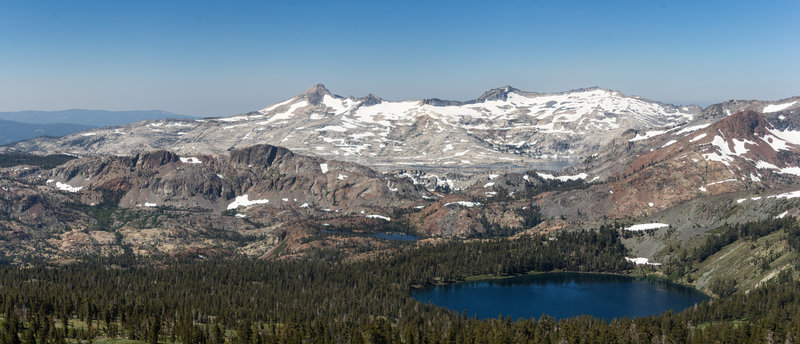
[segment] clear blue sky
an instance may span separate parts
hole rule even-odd
[[[31,109],[49,110],[72,108],[112,109],[157,109],[195,115],[228,115],[257,109],[292,96],[320,81],[336,94],[362,96],[371,92],[392,100],[434,97],[459,100],[474,99],[487,89],[508,84],[529,91],[558,91],[595,85],[666,102],[708,104],[729,99],[777,99],[800,94],[800,1],[406,1],[390,2],[304,1],[273,3],[265,1],[4,1],[0,2],[0,111]]]

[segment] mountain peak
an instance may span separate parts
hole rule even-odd
[[[309,88],[299,95],[298,98],[305,99],[312,104],[317,104],[321,103],[325,95],[334,96],[323,84],[319,83]]]
[[[482,102],[494,100],[506,100],[509,93],[515,92],[519,92],[519,90],[508,85],[501,87],[492,89],[485,92],[477,99],[477,102]]]
[[[773,128],[760,112],[749,110],[745,110],[736,113],[715,123],[713,127],[728,136],[740,139],[750,139],[753,135],[762,136],[768,134],[767,130]]]
[[[370,106],[374,105],[379,104],[383,101],[380,97],[371,93],[370,94],[363,98],[362,105],[363,106]]]

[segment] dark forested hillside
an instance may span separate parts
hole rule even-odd
[[[163,262],[157,267],[127,256],[76,265],[0,268],[0,306],[4,321],[0,331],[3,342],[60,343],[72,338],[91,340],[107,337],[127,338],[145,342],[218,343],[306,343],[384,343],[391,342],[414,343],[468,342],[495,343],[520,342],[626,342],[631,343],[732,341],[744,338],[771,338],[778,340],[798,335],[800,320],[800,285],[781,276],[781,281],[746,295],[738,294],[677,314],[669,313],[656,317],[603,321],[586,316],[558,321],[548,318],[515,321],[503,319],[481,321],[411,299],[407,293],[415,285],[458,281],[470,275],[485,274],[503,275],[532,271],[570,270],[575,271],[624,272],[634,267],[624,260],[625,251],[614,230],[597,231],[465,242],[459,241],[409,248],[394,255],[348,263],[322,251],[310,260],[266,261],[243,259]]]
[[[50,169],[76,158],[72,156],[60,154],[43,156],[23,153],[4,153],[0,155],[0,167],[9,167],[21,165],[26,165],[39,166],[46,169]]]

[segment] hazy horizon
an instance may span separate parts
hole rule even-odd
[[[791,1],[761,2],[645,2],[629,1],[511,2],[500,5],[475,2],[405,2],[397,4],[346,2],[262,3],[168,2],[145,1],[129,3],[94,1],[69,2],[42,1],[0,4],[0,30],[11,34],[0,36],[0,111],[90,109],[119,111],[153,109],[194,116],[224,116],[255,110],[294,96],[319,82],[338,95],[360,97],[372,93],[390,100],[433,98],[467,101],[492,88],[509,85],[525,91],[554,92],[596,86],[665,103],[708,105],[731,99],[775,100],[800,95],[800,67],[792,57],[800,55],[796,37],[800,37],[799,3]]]

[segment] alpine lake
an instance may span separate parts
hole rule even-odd
[[[588,315],[607,320],[624,317],[632,317],[656,315],[671,310],[678,312],[699,303],[708,300],[708,296],[695,289],[665,281],[619,275],[586,273],[568,273],[542,273],[505,278],[463,282],[449,285],[429,286],[411,290],[411,296],[420,302],[429,303],[481,319],[510,317],[514,319],[525,318],[538,318],[545,315],[558,319],[584,315]]]

